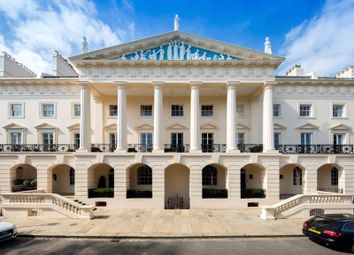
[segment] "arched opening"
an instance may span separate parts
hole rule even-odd
[[[285,199],[297,194],[301,194],[303,193],[304,181],[305,172],[302,166],[295,164],[288,164],[280,168],[280,174],[279,178],[280,186],[280,197],[281,199]]]
[[[335,164],[325,164],[318,168],[317,173],[317,190],[319,191],[332,192],[339,193],[343,193],[343,189],[342,180],[343,182],[342,173],[343,171],[341,167]]]
[[[60,164],[50,168],[52,176],[52,191],[53,193],[57,193],[61,195],[68,195],[66,196],[74,195],[75,183],[75,170],[71,166],[64,164]]]
[[[18,192],[32,190],[36,190],[37,188],[37,169],[31,165],[29,164],[20,164],[15,166],[10,169],[11,181],[11,188],[13,192]]]
[[[180,164],[172,164],[165,169],[165,209],[189,209],[190,205],[190,192],[189,185],[190,173],[189,168],[184,165]]]
[[[205,166],[202,170],[202,197],[203,199],[214,198],[227,198],[228,196],[227,181],[227,170],[224,166],[217,164],[212,164]]]
[[[266,184],[265,179],[265,173],[266,175],[265,169],[263,166],[256,164],[249,164],[245,166],[241,169],[240,177],[241,195],[242,200],[243,199],[252,198],[265,198],[266,196],[266,192],[265,188]]]
[[[99,163],[92,166],[88,169],[88,197],[90,198],[105,197],[110,198],[114,197],[114,170],[110,165],[103,163]]]
[[[127,193],[126,195],[128,199],[135,198],[152,198],[152,168],[145,164],[135,164],[127,169]]]

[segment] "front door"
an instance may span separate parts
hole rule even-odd
[[[177,152],[182,152],[184,150],[183,145],[183,133],[171,133],[171,149]]]
[[[241,198],[242,198],[244,193],[246,189],[246,173],[245,169],[241,169],[241,173],[240,177],[241,181]]]
[[[213,133],[202,133],[202,151],[205,152],[213,152]]]

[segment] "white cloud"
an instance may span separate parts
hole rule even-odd
[[[80,53],[80,47],[83,35],[87,37],[89,50],[93,50],[104,47],[110,46],[121,42],[120,37],[125,33],[130,33],[134,26],[112,30],[109,25],[99,19],[94,3],[88,0],[74,0],[48,1],[43,1],[40,7],[36,2],[30,0],[0,0],[0,13],[4,14],[8,22],[9,32],[13,35],[10,39],[0,35],[0,51],[6,50],[18,60],[37,73],[46,72],[50,73],[52,68],[51,57],[54,51],[57,50],[65,56],[69,56]]]
[[[305,73],[310,72],[316,72],[323,76],[334,75],[342,69],[354,63],[354,1],[350,0],[328,0],[319,14],[314,17],[310,20],[306,21],[289,31],[285,38],[285,43],[280,52],[280,54],[285,56],[287,59],[280,69],[281,74],[291,67],[296,64],[300,64],[304,67]]]

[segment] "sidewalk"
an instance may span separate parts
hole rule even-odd
[[[16,224],[20,235],[80,237],[187,237],[202,237],[269,236],[287,236],[302,235],[301,229],[304,219],[263,220],[258,217],[260,210],[259,208],[251,208],[253,209],[229,210],[194,209],[188,210],[158,210],[154,209],[148,210],[118,210],[114,211],[105,209],[99,209],[95,211],[95,218],[92,220],[68,219],[49,219],[40,217],[24,218],[3,218],[4,221],[8,221]]]

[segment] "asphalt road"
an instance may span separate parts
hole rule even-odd
[[[293,238],[251,238],[217,239],[150,239],[138,240],[134,239],[112,240],[102,240],[96,239],[92,240],[84,239],[63,239],[17,238],[17,239],[0,243],[0,255],[11,254],[17,254],[26,255],[33,254],[37,255],[48,254],[58,254],[62,255],[71,254],[81,254],[85,255],[102,254],[122,254],[126,255],[133,254],[141,254],[145,255],[152,254],[166,254],[170,255],[185,254],[202,255],[209,254],[226,255],[235,254],[251,254],[274,255],[278,254],[295,255],[303,254],[310,255],[344,254],[343,252],[339,252],[325,247],[315,243],[304,237],[297,237]]]

